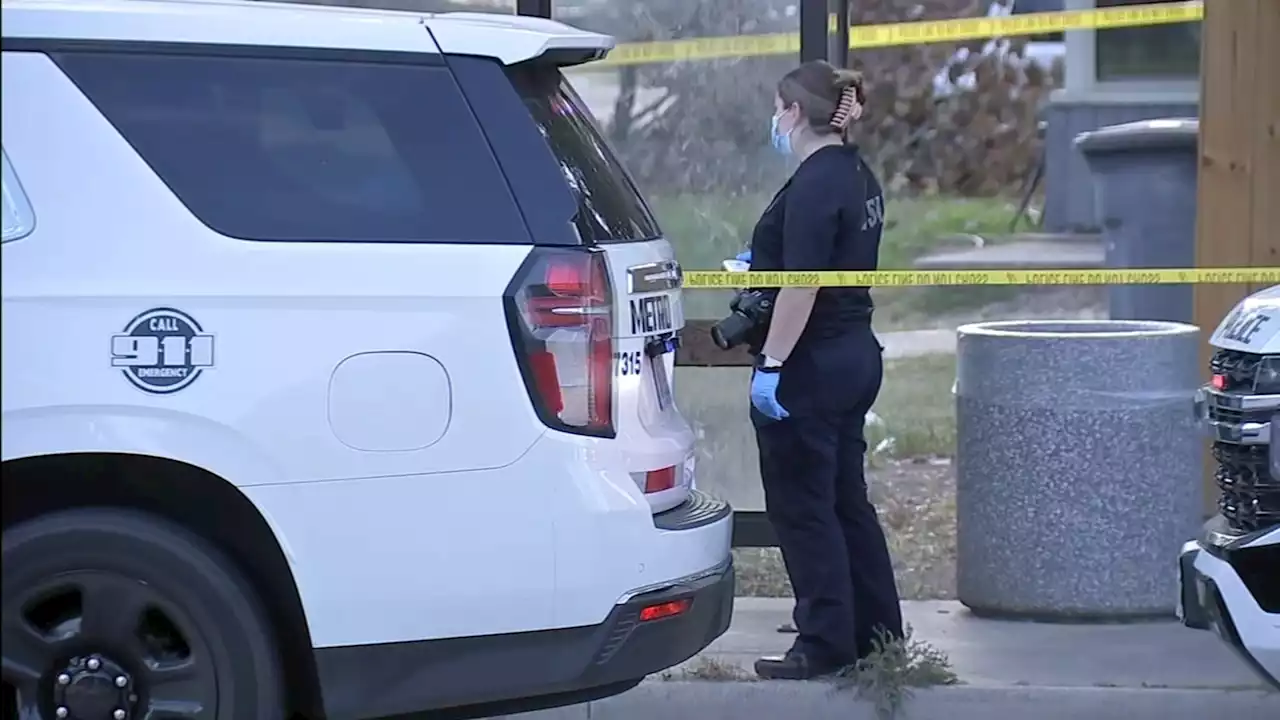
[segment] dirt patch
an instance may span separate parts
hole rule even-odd
[[[869,470],[869,488],[884,527],[895,568],[900,595],[906,600],[953,599],[955,594],[956,528],[954,467],[948,459],[923,460],[887,461]],[[787,597],[792,594],[779,551],[775,548],[741,548],[734,550],[739,594],[748,596]]]

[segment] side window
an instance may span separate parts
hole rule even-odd
[[[278,241],[530,243],[529,235],[490,147],[447,67],[437,64],[399,64],[395,62],[149,53],[69,52],[54,57],[58,64],[195,216],[220,233],[241,239]]]
[[[2,157],[2,188],[3,220],[1,241],[6,242],[20,239],[30,234],[35,228],[35,217],[27,197],[20,184],[7,155],[0,149],[0,157]]]
[[[508,74],[560,166],[564,181],[574,194],[580,206],[575,222],[581,237],[589,242],[604,243],[650,240],[660,235],[658,224],[624,167],[615,156],[596,126],[584,104],[558,69],[535,64],[510,67]]]

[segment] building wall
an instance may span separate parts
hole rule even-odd
[[[1099,68],[1097,40],[1094,32],[1078,31],[1065,34],[1065,87],[1054,94],[1044,113],[1046,123],[1045,228],[1052,233],[1094,229],[1094,190],[1087,166],[1072,142],[1079,133],[1114,124],[1161,117],[1193,117],[1198,115],[1199,95],[1198,66],[1199,41],[1179,45],[1171,31],[1186,32],[1190,26],[1168,26],[1156,30],[1155,42],[1147,55],[1151,57],[1177,56],[1180,61],[1161,68],[1143,68],[1128,78],[1114,68]],[[1096,0],[1063,0],[1064,9],[1089,9],[1101,4]]]

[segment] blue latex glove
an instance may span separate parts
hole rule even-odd
[[[752,259],[752,253],[750,249],[742,252],[735,256],[735,259],[750,264]]]
[[[753,374],[751,383],[750,394],[751,403],[755,409],[770,418],[776,420],[781,420],[789,416],[789,412],[780,404],[777,398],[777,389],[780,376],[779,368],[770,368],[768,369],[756,369]]]

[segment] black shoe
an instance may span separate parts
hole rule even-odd
[[[839,665],[817,662],[808,655],[794,649],[781,656],[768,656],[758,659],[754,665],[755,672],[761,679],[794,680],[809,680],[832,674],[842,669]]]

